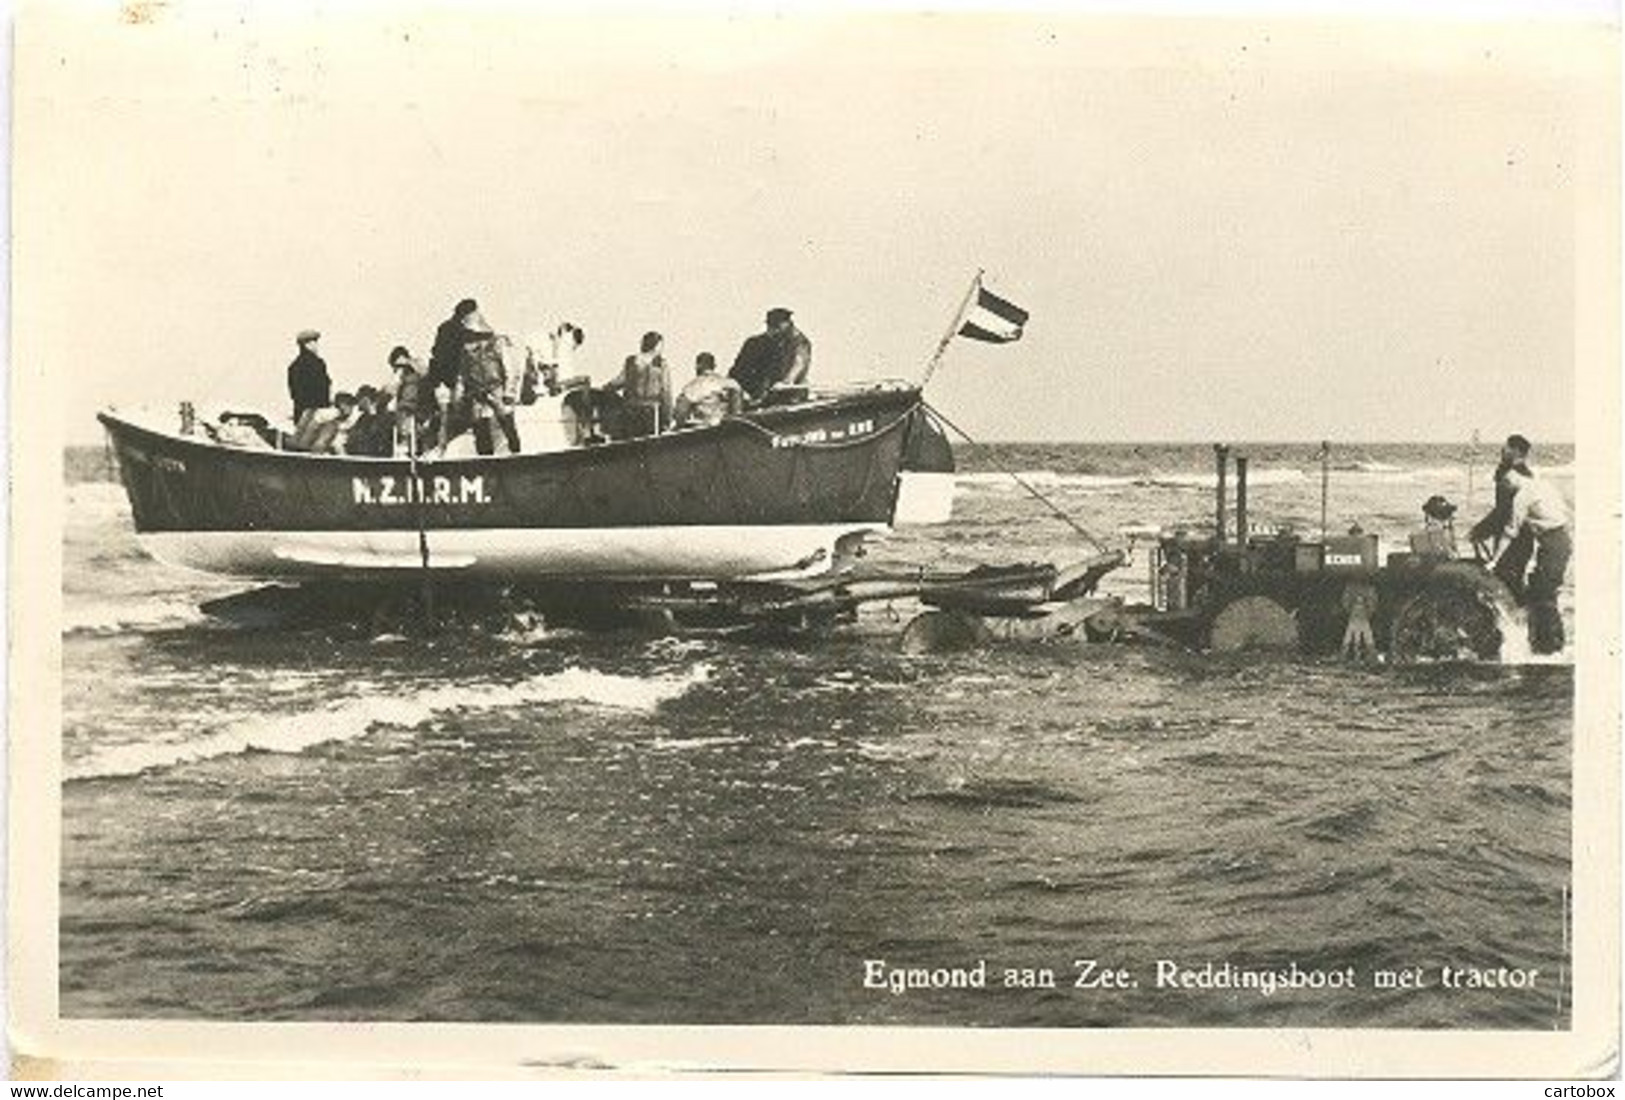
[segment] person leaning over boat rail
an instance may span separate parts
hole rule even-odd
[[[733,378],[717,375],[714,354],[702,351],[696,358],[695,375],[678,394],[673,409],[674,423],[678,428],[715,425],[728,416],[737,415],[743,407],[743,390]]]
[[[746,338],[728,375],[738,383],[752,404],[760,404],[776,386],[804,386],[809,375],[812,350],[810,341],[794,324],[792,310],[776,306],[765,314],[766,330]]]
[[[622,439],[658,435],[671,424],[672,400],[668,369],[662,354],[663,338],[659,332],[649,331],[641,339],[639,352],[627,357],[620,375],[605,387],[606,391],[620,394],[625,402],[622,430],[618,434]]]
[[[296,334],[297,355],[287,368],[287,382],[293,410],[293,421],[297,432],[302,419],[311,411],[331,405],[331,382],[326,363],[315,350],[321,334],[315,330],[307,329]]]

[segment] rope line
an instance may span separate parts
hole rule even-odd
[[[995,459],[991,463],[1002,473],[1008,476],[1018,485],[1046,507],[1058,518],[1102,554],[1109,553],[1108,547],[1019,475]],[[965,442],[980,445],[975,439],[930,404],[922,402],[923,407],[933,416],[961,437]]]

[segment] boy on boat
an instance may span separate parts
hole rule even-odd
[[[294,423],[297,428],[308,412],[331,405],[331,382],[325,362],[317,353],[316,348],[321,333],[307,328],[296,335],[297,356],[289,365],[287,373],[288,390],[292,402]]]

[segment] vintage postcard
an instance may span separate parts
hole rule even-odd
[[[12,1073],[27,1077],[454,1076],[699,1072],[1592,1078],[1619,1072],[1619,27],[1581,17],[1487,21],[859,9],[586,11],[529,5],[126,3],[28,5],[14,23],[9,937]]]

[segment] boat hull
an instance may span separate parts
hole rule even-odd
[[[885,531],[884,524],[833,524],[758,526],[680,526],[604,528],[444,529],[424,533],[429,563],[435,570],[490,577],[565,577],[631,579],[806,576],[821,573],[847,558],[865,536]],[[145,550],[158,560],[180,567],[247,577],[315,578],[342,575],[376,578],[422,569],[425,548],[415,531],[212,531],[154,533],[136,536]]]
[[[259,578],[389,574],[422,567],[425,547],[431,568],[484,575],[524,577],[717,578],[816,572],[834,567],[864,536],[888,529],[897,514],[901,470],[935,451],[921,442],[935,432],[914,390],[865,393],[755,413],[711,428],[548,453],[418,461],[315,455],[224,447],[198,438],[161,432],[103,413],[142,544],[160,560],[192,568]]]

